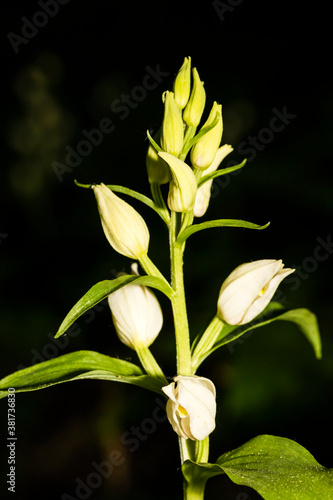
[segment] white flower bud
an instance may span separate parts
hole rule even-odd
[[[204,110],[206,99],[206,95],[203,82],[201,81],[198,73],[195,67],[192,71],[193,77],[193,83],[191,92],[190,97],[185,108],[183,112],[183,119],[188,126],[198,127]]]
[[[222,106],[214,102],[213,106],[207,120],[200,130],[202,130],[212,124],[218,116],[218,121],[213,128],[199,139],[194,145],[191,150],[190,156],[193,167],[203,170],[207,169],[213,161],[221,142],[223,129],[222,112]]]
[[[169,397],[166,408],[168,419],[172,426],[174,431],[180,436],[186,439],[196,440],[200,441],[206,438],[215,428],[216,405],[216,393],[214,384],[207,378],[195,376],[182,376],[180,375],[174,378],[174,382],[162,388],[163,392]]]
[[[194,216],[199,217],[203,216],[207,210],[209,204],[213,179],[206,182],[201,186],[198,189],[195,202],[194,211]],[[216,171],[220,164],[227,155],[233,151],[232,146],[226,144],[219,148],[211,165],[204,171],[203,171],[202,175],[206,175],[215,171]]]
[[[158,155],[158,153],[154,147],[150,144],[149,144],[146,157],[146,163],[148,178],[150,185],[155,183],[161,185],[169,182],[170,178],[169,169],[168,165]],[[159,144],[160,143],[161,129],[155,135],[153,139]]]
[[[106,237],[113,248],[121,254],[129,258],[137,260],[144,254],[148,254],[149,238],[149,232],[145,222],[135,209],[116,195],[106,186],[103,184],[93,186],[94,193],[96,198],[103,229]]]
[[[175,79],[174,84],[174,88],[173,88],[175,96],[175,100],[179,109],[183,109],[186,105],[188,101],[190,95],[191,81],[191,57],[185,57],[183,64],[178,73]]]
[[[151,289],[145,286],[133,284],[128,284],[109,295],[108,300],[112,315],[114,325],[119,338],[124,344],[133,349],[138,349],[144,347],[149,347],[154,341],[158,335],[163,325],[163,314],[159,302]],[[137,274],[135,263],[132,267],[132,271]]]
[[[164,103],[165,107],[161,138],[161,146],[164,151],[177,157],[181,152],[183,146],[184,132],[184,127],[181,113],[175,101],[173,92],[166,91],[164,94]]]
[[[197,191],[197,182],[192,169],[186,163],[172,155],[164,152],[159,152],[158,155],[166,161],[170,168],[172,179],[170,183],[167,202],[171,211],[186,213],[193,209]]]
[[[243,264],[237,267],[222,284],[218,300],[218,310],[217,315],[225,322],[232,325],[242,325],[247,323],[260,314],[269,303],[281,281],[295,270],[284,267],[282,260],[270,260],[266,259]]]

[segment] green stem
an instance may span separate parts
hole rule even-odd
[[[184,500],[203,500],[204,498],[204,493],[205,489],[206,481],[200,481],[192,482],[188,483],[185,479],[184,482]]]
[[[162,370],[148,347],[137,347],[136,351],[141,363],[146,372],[154,377],[159,379],[163,385],[168,385],[168,382]]]
[[[170,221],[170,215],[165,203],[164,199],[162,194],[160,185],[156,183],[152,183],[150,186],[153,199],[155,203],[155,204],[158,208],[160,214],[163,219],[167,224],[168,225]]]
[[[147,254],[142,254],[139,259],[140,264],[144,270],[148,275],[157,277],[161,279],[168,287],[170,289],[170,293],[174,293],[170,285],[166,279],[155,265],[148,256]]]
[[[187,458],[197,463],[208,462],[209,450],[209,437],[207,437],[201,441],[196,441],[186,440],[182,438],[179,438],[179,443],[181,454],[182,464]],[[184,478],[183,484],[184,492],[184,500],[204,500],[204,494],[206,479],[198,478],[194,478],[189,482]]]
[[[177,357],[177,375],[192,375],[192,366],[190,346],[190,339],[184,287],[183,266],[183,259],[184,245],[179,245],[176,243],[179,214],[172,212],[169,232],[170,236],[170,249],[171,271],[171,282],[174,293],[171,299],[175,330]]]
[[[194,136],[196,131],[196,127],[192,126],[187,126],[189,127],[186,127],[184,138],[183,147],[181,154],[179,156],[180,159],[184,161],[187,155],[190,148],[190,146],[189,145]]]
[[[224,323],[218,316],[215,316],[210,323],[196,346],[192,355],[192,362],[194,373],[197,369],[201,363],[206,357],[208,355],[209,351],[214,344],[216,340],[220,334],[222,330]]]

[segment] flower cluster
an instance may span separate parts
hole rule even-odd
[[[159,279],[170,290],[169,297],[173,306],[177,346],[186,346],[187,365],[179,362],[180,371],[169,385],[162,384],[161,388],[168,397],[167,416],[175,432],[183,438],[202,441],[214,430],[216,413],[215,388],[210,380],[195,375],[195,369],[187,362],[190,358],[185,301],[181,302],[182,291],[177,286],[175,277],[180,270],[176,270],[176,255],[181,256],[177,261],[181,267],[184,247],[177,239],[182,229],[191,226],[195,217],[203,217],[209,205],[211,185],[216,172],[223,159],[234,150],[229,144],[221,145],[223,130],[222,105],[214,102],[206,120],[198,131],[206,103],[206,91],[196,68],[191,69],[191,58],[186,58],[175,79],[173,90],[164,92],[162,97],[164,112],[162,125],[153,138],[148,134],[150,142],[146,157],[146,166],[153,199],[148,203],[162,215],[168,226],[173,275],[169,284],[148,257],[150,235],[147,225],[139,213],[104,184],[93,186],[104,233],[111,246],[122,255],[139,262],[148,275]],[[281,260],[261,260],[240,265],[223,282],[217,302],[217,317],[221,324],[242,325],[251,321],[263,311],[272,298],[279,284],[294,269],[285,269]],[[149,287],[140,284],[130,283],[112,293],[108,299],[114,325],[119,338],[125,344],[136,351],[147,373],[158,376],[160,380],[167,380],[148,349],[162,329],[163,317],[158,300]],[[167,200],[163,198],[161,188],[162,184],[168,184]],[[180,347],[177,354],[181,361],[185,347]],[[138,276],[137,263],[131,267],[134,275]]]
[[[191,86],[191,58],[185,58],[184,62],[175,79],[173,91],[168,91],[163,94],[164,108],[163,124],[149,147],[146,160],[147,171],[150,184],[164,184],[169,182],[168,207],[173,211],[183,213],[193,212],[194,217],[202,217],[208,208],[210,196],[211,181],[198,188],[198,183],[201,177],[216,170],[224,158],[234,149],[229,145],[220,146],[223,131],[222,106],[216,102],[214,102],[208,117],[198,132],[197,130],[205,108],[206,96],[204,85],[200,78],[196,68],[192,68],[192,77],[193,81]],[[184,161],[189,153],[189,164]]]

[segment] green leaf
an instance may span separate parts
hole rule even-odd
[[[77,351],[43,362],[34,365],[15,372],[0,380],[0,398],[6,397],[8,388],[14,387],[16,392],[27,392],[42,389],[53,385],[76,380],[91,379],[107,380],[128,383],[140,386],[154,391],[160,393],[160,388],[161,384],[155,378],[145,374],[138,366],[127,361],[111,357],[92,351]]]
[[[307,450],[297,443],[289,439],[267,435],[263,435],[253,439],[238,448],[219,457],[216,464],[197,464],[187,460],[183,466],[183,474],[189,483],[194,482],[203,485],[209,478],[219,474],[226,473],[234,483],[253,488],[266,500],[333,500],[333,469],[328,469],[319,464]]]
[[[242,228],[262,230],[268,227],[269,223],[261,226],[247,221],[231,219],[217,219],[219,220],[208,221],[190,226],[183,230],[179,235],[177,239],[177,244],[181,245],[191,235],[195,233],[204,229],[210,228],[221,227],[238,227]]]
[[[203,128],[201,128],[199,132],[192,138],[183,145],[182,153],[182,157],[186,158],[187,154],[194,144],[211,130],[214,128],[220,119],[219,115],[217,112],[214,121],[210,124]]]
[[[215,171],[211,173],[205,175],[201,177],[198,183],[198,188],[206,182],[220,176],[228,174],[241,168],[245,165],[247,160],[245,158],[242,163],[233,166],[218,170]]]
[[[221,331],[220,335],[211,350],[207,353],[205,357],[218,348],[237,339],[252,330],[269,324],[275,321],[288,321],[294,323],[304,334],[312,346],[316,355],[317,359],[321,359],[321,339],[316,315],[307,309],[303,308],[295,309],[287,311],[281,313],[282,306],[275,302],[271,302],[265,309],[261,315],[257,317],[254,321],[248,324],[240,326],[225,325]]]
[[[147,137],[150,143],[154,149],[158,152],[163,152],[163,150],[157,143],[153,138],[151,135],[149,130],[147,130]]]
[[[139,285],[143,285],[154,288],[162,292],[169,297],[171,296],[170,288],[162,279],[152,276],[123,275],[113,280],[105,280],[96,284],[74,305],[61,324],[58,331],[54,337],[57,338],[66,332],[66,331],[80,316],[106,298],[113,292],[130,283]]]
[[[300,308],[288,311],[284,313],[276,319],[284,321],[289,321],[295,323],[304,334],[310,343],[313,347],[317,359],[320,359],[322,355],[321,344],[321,339],[317,319],[315,314],[305,308]]]
[[[169,224],[170,218],[169,214],[148,197],[144,195],[129,188],[117,185],[108,185],[107,186],[110,190],[124,194],[136,199],[140,201],[145,204],[151,208],[156,212],[157,212],[167,225]],[[90,189],[94,184],[82,184],[74,180],[75,184],[80,187]]]

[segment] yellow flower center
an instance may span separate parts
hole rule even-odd
[[[266,285],[262,288],[258,294],[259,296],[263,296],[267,290],[268,288],[268,284]]]
[[[179,404],[177,409],[181,418],[183,418],[188,416],[188,414],[185,408],[183,407]]]

